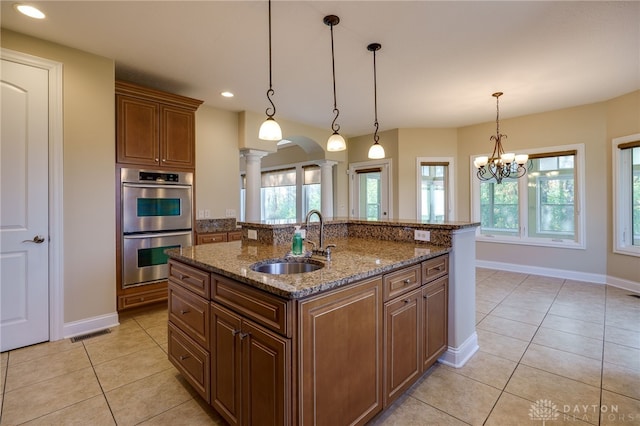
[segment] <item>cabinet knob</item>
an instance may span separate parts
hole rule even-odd
[[[405,299],[404,302],[406,304],[407,304],[411,301],[409,299]]]
[[[240,333],[240,330],[233,330],[232,335],[235,336],[239,333]]]
[[[183,315],[184,315],[190,312],[189,310],[180,310],[180,314]]]
[[[402,282],[406,285],[410,284],[411,282],[412,281],[408,278],[406,279]]]
[[[155,162],[159,162],[159,158],[155,158]]]
[[[242,340],[250,335],[250,333],[240,333],[240,339]]]
[[[182,355],[179,357],[180,361],[183,361],[191,357],[189,356],[191,355]]]

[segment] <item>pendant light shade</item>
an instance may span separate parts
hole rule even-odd
[[[342,151],[346,149],[346,142],[344,138],[339,134],[336,132],[329,137],[327,144],[327,151],[335,152],[336,151]]]
[[[280,127],[273,117],[268,117],[261,125],[259,131],[259,139],[264,140],[274,141],[278,141],[282,139],[282,132]]]
[[[271,0],[268,1],[268,24],[269,32],[268,36],[269,46],[269,88],[267,92],[267,98],[272,108],[267,108],[265,112],[267,116],[267,118],[262,124],[260,128],[258,138],[264,140],[277,141],[282,139],[282,132],[280,127],[273,117],[275,115],[276,109],[271,97],[274,93],[272,86],[272,69],[271,38]]]
[[[385,154],[384,149],[379,143],[379,139],[378,132],[379,125],[377,115],[377,87],[376,64],[376,51],[381,48],[381,44],[377,43],[371,43],[366,48],[373,53],[374,82],[374,108],[375,120],[374,125],[375,129],[374,136],[374,144],[370,148],[368,154],[368,158],[373,159],[380,159],[385,158]]]
[[[346,150],[346,142],[342,136],[338,133],[340,128],[336,121],[339,115],[339,111],[337,107],[336,94],[335,65],[334,48],[333,27],[339,23],[340,21],[339,17],[335,15],[329,15],[324,17],[323,22],[330,27],[331,37],[332,72],[333,80],[333,94],[334,106],[333,111],[335,115],[331,127],[333,133],[329,138],[327,144],[327,151],[341,151]]]

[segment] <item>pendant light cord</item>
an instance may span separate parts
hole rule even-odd
[[[265,112],[268,118],[272,119],[275,114],[276,110],[274,103],[270,97],[275,93],[272,87],[272,47],[271,24],[271,0],[269,0],[268,5],[268,29],[269,51],[269,88],[266,94],[267,98],[271,105],[271,108],[267,108]],[[269,112],[270,109],[274,112],[270,113]]]
[[[333,89],[334,107],[333,111],[335,115],[331,125],[331,129],[336,133],[338,133],[340,129],[340,125],[335,123],[339,115],[339,111],[337,107],[336,92],[335,66],[334,50],[333,23],[330,23],[331,39],[332,68],[333,84]]]
[[[374,77],[374,114],[375,120],[374,124],[375,128],[374,137],[374,143],[378,143],[379,139],[378,132],[379,125],[377,115],[377,85],[376,62],[376,51],[381,47],[376,47],[374,46],[371,50],[373,51],[373,55]]]

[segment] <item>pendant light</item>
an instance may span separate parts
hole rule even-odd
[[[370,148],[368,154],[368,158],[373,159],[381,159],[385,157],[384,148],[379,143],[378,129],[379,127],[377,116],[377,89],[376,66],[376,51],[381,48],[381,44],[377,43],[371,43],[366,48],[373,53],[374,82],[374,106],[375,120],[374,124],[375,128],[374,137],[374,144]]]
[[[267,99],[271,104],[271,108],[267,108],[265,111],[267,118],[260,127],[259,132],[259,139],[274,141],[282,140],[282,132],[280,127],[273,117],[275,115],[276,109],[271,97],[274,93],[272,86],[272,72],[271,31],[271,0],[269,0],[268,4],[269,52],[269,88],[267,92]]]
[[[334,47],[333,28],[336,25],[340,22],[339,17],[335,15],[329,15],[324,17],[323,22],[330,27],[331,33],[331,45],[332,65],[333,87],[333,92],[334,106],[333,111],[335,115],[330,128],[333,130],[333,134],[329,138],[327,142],[327,151],[342,151],[346,149],[346,143],[343,137],[338,132],[340,128],[339,124],[335,124],[340,112],[337,107],[336,94],[335,69]]]

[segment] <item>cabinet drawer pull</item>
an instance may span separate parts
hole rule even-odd
[[[240,333],[240,339],[242,340],[250,335],[252,333]]]
[[[405,299],[404,302],[406,304],[407,304],[411,301],[409,299]]]
[[[410,284],[411,283],[411,279],[409,278],[406,279],[402,282],[406,285]]]
[[[180,361],[183,361],[191,357],[189,356],[191,355],[180,355],[179,358]]]
[[[233,330],[232,335],[235,336],[239,333],[240,333],[240,330]]]
[[[189,310],[180,310],[180,314],[183,315],[184,315],[190,312]]]

